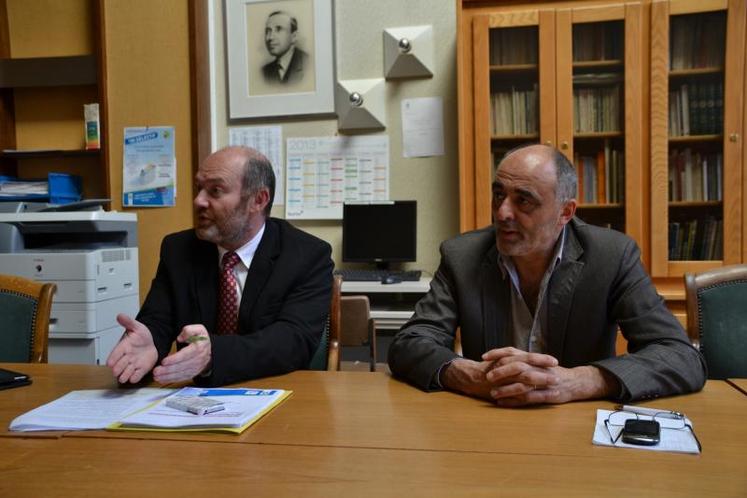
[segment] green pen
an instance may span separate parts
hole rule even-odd
[[[208,340],[208,337],[203,335],[194,335],[189,337],[188,337],[186,341],[187,343],[192,344],[201,341]]]

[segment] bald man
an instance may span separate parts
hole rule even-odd
[[[325,242],[295,228],[286,221],[269,217],[275,190],[275,177],[269,161],[256,150],[244,147],[227,147],[209,156],[199,167],[196,177],[196,228],[165,236],[162,243],[159,265],[149,293],[136,319],[121,314],[116,318],[126,331],[106,363],[120,383],[138,382],[149,372],[161,384],[192,380],[201,385],[220,385],[307,368],[319,344],[330,304],[332,274],[331,247]],[[179,351],[170,354],[174,341]]]
[[[492,186],[493,226],[464,234],[441,244],[441,262],[427,295],[417,304],[414,316],[398,333],[389,350],[388,360],[392,373],[425,390],[447,389],[490,400],[504,407],[600,398],[628,401],[697,391],[704,385],[706,374],[704,358],[690,344],[682,327],[666,307],[640,262],[640,252],[634,241],[622,233],[585,224],[575,217],[576,171],[561,152],[544,145],[530,145],[509,152],[499,165]],[[628,355],[615,357],[616,333],[618,326],[628,341]],[[462,357],[452,351],[457,328],[461,330]]]

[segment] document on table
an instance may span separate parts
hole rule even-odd
[[[614,445],[610,439],[610,435],[605,426],[605,422],[614,411],[598,409],[597,412],[596,423],[593,438],[593,444],[597,445],[621,447],[664,452],[669,452],[699,454],[700,452],[698,445],[691,431],[686,428],[682,428],[682,421],[673,419],[657,417],[656,421],[660,422],[660,443],[652,446],[625,444],[620,438]],[[610,426],[613,438],[617,436],[617,432],[622,430],[622,426]],[[652,416],[638,415],[640,420],[651,420]],[[692,422],[685,416],[685,422],[692,426]],[[631,418],[636,418],[635,414],[631,414]]]
[[[148,388],[133,389],[87,390],[73,391],[51,402],[34,409],[15,418],[11,423],[9,427],[11,431],[79,430],[96,429],[104,429],[125,416],[143,408],[173,393],[174,389]]]
[[[293,393],[290,391],[275,389],[226,388],[207,388],[185,387],[168,398],[162,399],[153,405],[123,418],[108,428],[114,430],[199,431],[215,431],[240,433],[273,409]],[[220,402],[223,406],[223,410],[197,415],[167,406],[167,399],[176,397],[201,397]]]

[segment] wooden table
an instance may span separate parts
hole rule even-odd
[[[218,491],[222,494],[337,496],[382,495],[530,495],[551,491],[554,495],[609,496],[744,496],[747,491],[747,426],[744,422],[747,398],[724,382],[710,381],[701,393],[651,402],[646,405],[683,411],[691,418],[705,451],[698,456],[598,447],[591,444],[596,408],[611,408],[610,402],[598,401],[528,409],[500,409],[485,402],[449,393],[424,393],[382,374],[362,372],[302,372],[246,383],[255,387],[293,389],[292,397],[240,436],[216,434],[111,432],[100,431],[56,433],[56,438],[27,437],[28,433],[6,433],[0,439],[0,496],[39,496],[54,490],[55,495],[68,496],[98,493],[120,495],[198,495]],[[55,365],[2,365],[33,375],[33,386],[0,392],[0,425],[4,430],[14,416],[74,389],[115,386],[103,367]],[[48,479],[33,478],[48,473]]]
[[[727,382],[729,383],[746,395],[747,395],[747,379],[728,379]]]

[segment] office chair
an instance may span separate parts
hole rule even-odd
[[[375,323],[370,314],[370,305],[368,297],[363,295],[356,295],[354,296],[343,296],[341,300],[341,336],[340,340],[343,347],[348,346],[360,346],[368,343],[370,348],[369,359],[370,372],[376,371],[376,360],[377,362]]]
[[[708,377],[712,379],[739,378],[747,378],[747,310],[747,265],[731,265],[695,274],[686,273],[684,277],[686,290],[687,330],[691,342],[698,347],[705,357],[708,369]]]
[[[6,275],[0,275],[0,316],[2,316],[2,325],[0,329],[0,362],[46,363],[48,354],[48,339],[50,314],[53,295],[56,290],[55,284],[37,282],[22,277]]]
[[[333,278],[331,299],[330,304],[330,309],[320,343],[308,367],[309,370],[321,370],[336,371],[340,369],[340,308],[342,277],[336,274]]]

